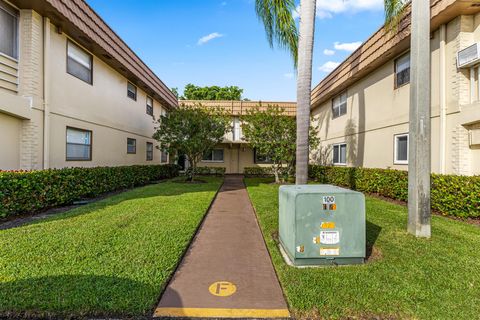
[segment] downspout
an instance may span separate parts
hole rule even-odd
[[[439,150],[440,154],[440,173],[445,175],[446,171],[446,116],[447,112],[446,99],[446,25],[442,24],[440,27],[440,65],[439,76],[440,80],[439,82],[440,86],[439,90],[440,96],[440,146]]]
[[[47,169],[50,168],[50,135],[49,137],[50,129],[50,110],[49,106],[50,96],[50,76],[49,78],[50,72],[50,21],[48,17],[44,17],[43,22],[44,26],[43,27],[44,34],[43,35],[43,96],[44,114],[43,137],[43,169]]]

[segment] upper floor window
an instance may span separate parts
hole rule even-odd
[[[5,5],[0,2],[0,53],[16,59],[18,58],[18,15],[16,11]]]
[[[332,108],[333,118],[336,118],[341,116],[347,113],[347,94],[348,93],[344,92],[332,100]]]
[[[410,81],[410,56],[411,55],[407,54],[395,60],[395,88],[397,88],[409,83]]]
[[[146,160],[149,161],[153,160],[153,143],[149,142],[147,142],[146,145]]]
[[[408,134],[400,134],[394,136],[394,144],[395,142],[394,151],[394,164],[408,164],[408,156],[409,142],[409,138]]]
[[[335,144],[333,147],[333,164],[336,165],[346,165],[347,161],[346,160],[346,154],[347,144],[345,143],[341,143],[339,144]]]
[[[132,99],[135,100],[137,99],[137,87],[131,83],[129,82],[127,82],[127,96]]]
[[[136,154],[136,139],[131,138],[127,138],[127,153],[130,154]]]
[[[146,113],[151,116],[153,116],[153,99],[151,97],[147,96],[146,103]]]
[[[209,162],[223,162],[224,160],[224,150],[222,149],[214,149],[210,151],[205,153],[203,156],[202,161]]]
[[[67,43],[67,73],[68,73],[92,85],[93,57],[87,52],[69,40]]]
[[[92,158],[92,131],[68,127],[67,126],[66,139],[66,161],[90,161]]]

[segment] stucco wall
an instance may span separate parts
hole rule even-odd
[[[318,107],[312,110],[312,114],[315,118],[315,124],[319,126],[321,143],[323,150],[332,148],[335,143],[347,142],[347,165],[380,168],[408,169],[407,165],[394,164],[394,135],[401,133],[408,133],[409,107],[409,84],[396,89],[394,85],[394,61],[400,54],[347,88],[347,114],[334,119],[332,117],[332,100],[325,101]],[[461,117],[462,111],[470,102],[470,91],[469,70],[458,70],[456,66],[456,52],[474,43],[473,34],[479,33],[478,21],[474,29],[474,22],[479,20],[471,16],[459,16],[447,24],[445,58],[447,115],[446,120],[446,173],[473,174],[480,170],[480,164],[477,160],[479,150],[468,147],[468,129]],[[440,30],[436,30],[432,33],[431,44],[431,81],[432,160],[432,170],[440,173]],[[328,154],[327,164],[332,162],[332,152]],[[480,121],[480,107],[476,116],[476,121]],[[312,161],[316,158],[312,155]]]

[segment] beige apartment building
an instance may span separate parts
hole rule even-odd
[[[191,107],[201,105],[207,108],[221,108],[232,117],[231,127],[231,131],[226,134],[222,143],[206,154],[198,166],[203,167],[225,167],[227,174],[243,174],[246,167],[268,167],[272,165],[267,158],[259,154],[253,149],[248,144],[244,139],[241,126],[242,122],[241,117],[248,114],[248,111],[258,106],[261,110],[273,106],[280,106],[284,111],[285,115],[294,117],[296,114],[296,103],[292,102],[239,101],[202,101],[180,100],[178,104]]]
[[[311,155],[319,161],[341,166],[352,166],[406,170],[408,166],[408,141],[410,60],[409,56],[410,34],[410,12],[408,12],[396,35],[386,33],[383,28],[377,31],[356,51],[315,87],[312,93],[312,113],[319,125],[322,151]],[[431,0],[431,81],[432,171],[438,173],[469,175],[480,175],[480,2],[472,0]]]
[[[0,156],[0,170],[57,168],[77,166],[110,166],[140,164],[155,164],[168,162],[168,156],[157,149],[157,142],[151,138],[154,131],[154,118],[177,105],[177,99],[165,85],[83,0],[62,1],[58,0],[0,0],[0,142],[2,149]]]

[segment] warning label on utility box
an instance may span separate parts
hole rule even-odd
[[[323,256],[338,256],[340,254],[339,249],[340,248],[320,248],[320,255]]]
[[[338,244],[340,240],[339,231],[321,231],[320,234],[320,243],[323,244]]]

